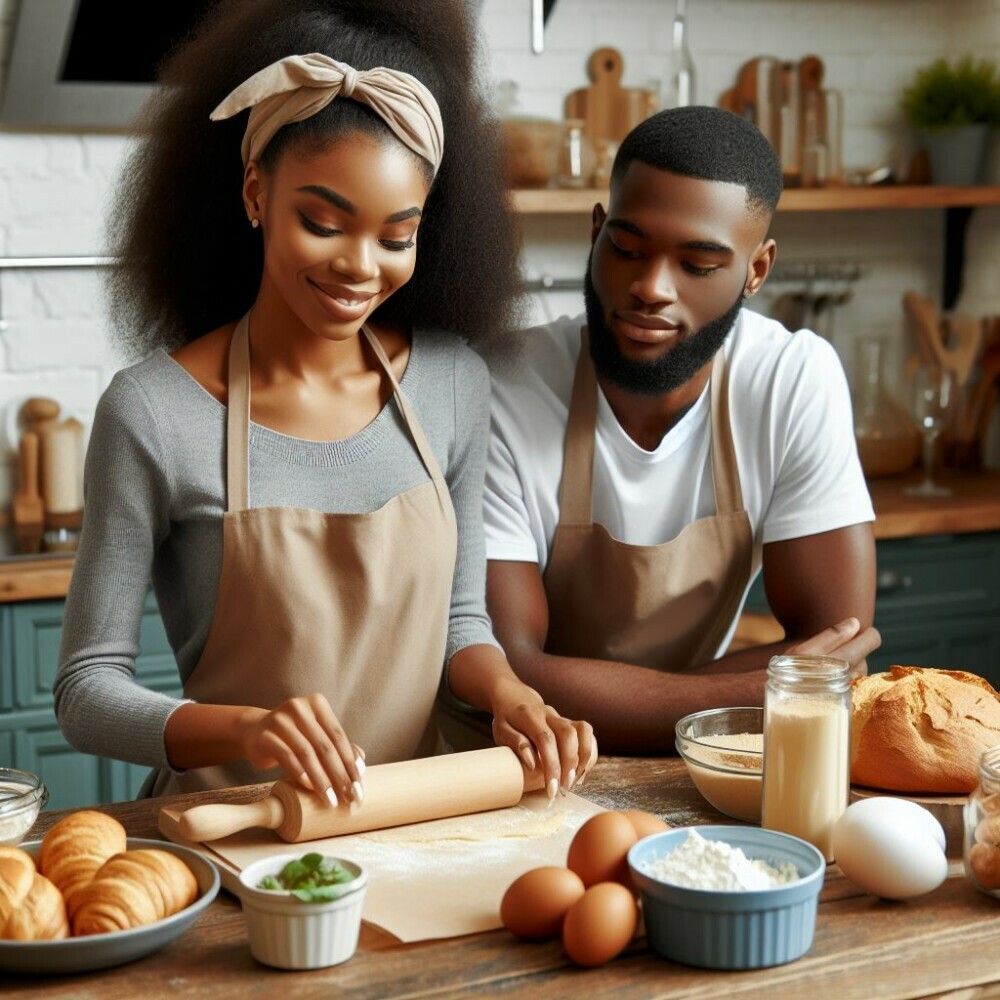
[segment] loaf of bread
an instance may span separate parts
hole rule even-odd
[[[64,898],[71,923],[76,909],[76,896],[91,880],[99,868],[111,857],[126,850],[128,837],[123,826],[111,816],[96,810],[85,809],[71,813],[52,826],[43,839],[39,853],[38,867],[40,872],[56,885]]]
[[[985,679],[969,672],[893,665],[889,671],[856,679],[853,683],[852,750],[851,783],[887,791],[932,794],[965,794],[977,787],[979,763],[982,751],[1000,744],[1000,695]]]
[[[168,851],[152,848],[125,851],[111,858],[102,865],[90,882],[77,893],[72,922],[74,936],[83,936],[129,929],[168,917],[190,905],[198,896],[198,884],[192,872],[182,860]]]
[[[17,847],[0,846],[0,939],[23,941],[66,939],[70,931],[63,897],[55,885],[37,871],[34,860],[28,853]]]

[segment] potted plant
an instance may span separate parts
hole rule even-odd
[[[930,159],[932,180],[935,184],[967,185],[979,183],[985,148],[990,129],[1000,126],[1000,75],[993,60],[965,56],[952,63],[940,58],[918,70],[911,85],[903,91],[902,109],[907,121],[916,131]]]

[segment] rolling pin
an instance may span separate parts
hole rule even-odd
[[[333,809],[324,795],[305,789],[301,784],[285,779],[275,782],[268,797],[249,804],[208,804],[189,808],[180,815],[177,828],[188,841],[210,842],[246,829],[260,827],[275,830],[279,837],[291,843],[327,838],[512,806],[517,804],[525,792],[541,788],[545,780],[540,770],[526,774],[514,752],[508,747],[487,748],[368,767],[364,780],[365,798],[361,806],[344,803]]]

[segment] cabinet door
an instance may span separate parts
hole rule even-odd
[[[66,809],[93,805],[105,800],[102,795],[103,773],[107,765],[101,758],[76,752],[66,744],[50,710],[18,712],[0,716],[0,745],[12,745],[14,766],[39,775],[49,792],[48,809]]]
[[[4,667],[0,676],[0,763],[13,760],[16,766],[38,773],[50,791],[50,809],[70,808],[135,798],[150,768],[78,753],[67,745],[60,732],[52,708],[52,687],[57,669],[64,603],[56,600],[21,603],[0,608],[0,637]],[[140,632],[141,653],[136,662],[137,681],[152,689],[180,695],[177,667],[152,593],[148,594]]]

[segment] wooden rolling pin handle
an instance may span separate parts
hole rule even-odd
[[[285,819],[285,809],[281,799],[273,794],[250,804],[210,804],[192,807],[184,812],[179,819],[179,829],[186,839],[198,842],[214,841],[243,830],[258,827],[269,829],[278,829]]]

